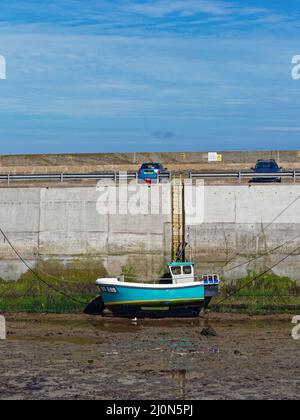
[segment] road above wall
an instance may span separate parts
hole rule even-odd
[[[41,155],[0,155],[0,174],[15,173],[71,173],[77,172],[88,173],[98,171],[136,171],[142,163],[152,161],[163,163],[171,171],[179,172],[198,171],[196,170],[207,171],[246,170],[251,168],[255,164],[258,159],[267,159],[271,158],[276,159],[281,166],[288,170],[300,169],[300,151],[255,151],[225,152],[214,150],[205,152],[157,153],[125,153],[105,154],[101,153],[89,154],[63,154]],[[219,162],[209,161],[209,152],[215,152],[219,157]]]

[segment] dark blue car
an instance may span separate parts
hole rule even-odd
[[[256,167],[251,169],[257,174],[261,173],[264,174],[276,174],[280,175],[281,171],[282,173],[282,168],[278,165],[276,161],[272,159],[269,160],[259,160],[256,165]],[[275,177],[270,177],[266,178],[262,177],[257,177],[253,178],[251,182],[279,182],[279,184],[282,180],[283,179],[279,176],[273,176]]]
[[[145,181],[146,182],[151,183],[153,179],[154,180],[158,180],[159,179],[159,175],[162,174],[167,173],[167,169],[163,167],[160,163],[144,163],[139,170],[138,174],[138,178]]]

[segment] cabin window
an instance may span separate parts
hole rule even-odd
[[[179,267],[173,267],[172,270],[172,274],[175,276],[181,275],[182,274],[181,270],[181,266],[177,266]]]
[[[192,267],[190,266],[184,266],[183,269],[184,274],[187,275],[188,275],[192,274]]]

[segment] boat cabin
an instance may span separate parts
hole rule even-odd
[[[169,271],[168,277],[172,279],[171,284],[180,284],[189,283],[197,281],[201,281],[206,286],[215,286],[220,284],[220,276],[215,274],[213,275],[204,274],[199,278],[196,279],[194,265],[194,263],[188,262],[173,262],[169,264],[168,263]]]
[[[172,284],[175,284],[190,283],[195,281],[195,279],[194,264],[189,262],[173,262],[169,264],[168,265],[172,280]]]

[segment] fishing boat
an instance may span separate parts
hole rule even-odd
[[[152,284],[140,283],[133,283],[124,281],[124,276],[113,278],[106,278],[98,279],[96,283],[100,291],[99,299],[103,305],[103,309],[107,309],[115,316],[120,317],[143,318],[187,317],[198,317],[202,308],[207,308],[212,298],[219,293],[220,279],[218,275],[204,275],[199,278],[195,276],[194,264],[190,262],[173,262],[168,265],[168,273],[156,283]]]

